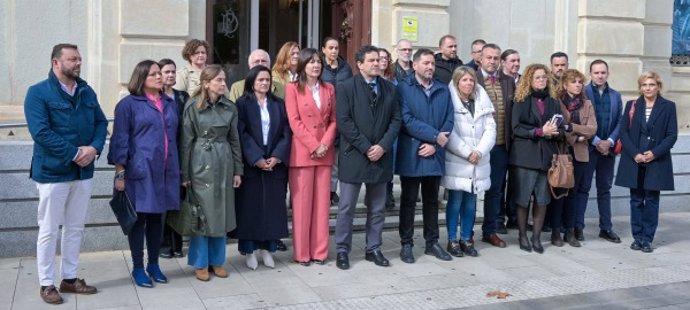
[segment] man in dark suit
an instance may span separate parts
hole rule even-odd
[[[585,87],[586,96],[590,99],[593,104],[598,125],[596,133],[589,148],[589,160],[587,169],[583,177],[583,182],[579,192],[577,191],[574,236],[578,241],[583,241],[584,218],[593,176],[596,170],[597,203],[599,214],[600,237],[615,243],[621,243],[620,237],[613,231],[611,216],[611,196],[610,191],[613,184],[615,157],[613,150],[620,131],[620,121],[623,108],[621,94],[609,86],[607,82],[609,72],[607,63],[603,60],[597,59],[590,64],[590,84]]]
[[[477,72],[477,84],[483,86],[492,102],[495,110],[494,116],[497,127],[496,143],[490,153],[491,177],[491,188],[485,193],[484,210],[484,221],[482,225],[482,241],[501,248],[506,247],[506,243],[497,235],[497,231],[505,233],[505,227],[503,221],[499,216],[499,212],[503,203],[505,190],[505,180],[508,167],[508,153],[512,137],[511,122],[512,102],[515,90],[515,83],[511,77],[501,74],[499,69],[501,50],[497,44],[489,43],[482,48],[482,56],[480,68]],[[511,212],[504,212],[505,215]]]
[[[355,58],[360,74],[338,84],[336,92],[336,119],[340,140],[339,157],[340,167],[338,176],[341,185],[335,234],[337,257],[336,267],[344,270],[350,268],[348,255],[351,249],[353,217],[361,186],[364,182],[366,189],[365,203],[368,209],[367,217],[366,252],[365,259],[379,266],[390,266],[389,262],[381,253],[383,223],[385,219],[386,183],[392,181],[393,171],[393,145],[401,126],[399,106],[396,90],[393,84],[380,77],[378,48],[371,46],[363,46],[357,51]]]
[[[439,53],[435,54],[435,65],[434,78],[442,82],[442,84],[447,85],[452,78],[453,71],[458,67],[463,65],[463,62],[457,57],[457,41],[455,37],[449,34],[443,36],[439,41]]]

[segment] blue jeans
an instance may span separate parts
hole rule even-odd
[[[191,236],[188,253],[188,265],[194,266],[197,269],[202,269],[211,266],[224,266],[226,255],[226,237]]]
[[[461,190],[448,190],[448,199],[446,209],[446,219],[448,234],[448,240],[453,241],[458,240],[457,235],[458,219],[460,216],[461,228],[461,240],[468,241],[472,236],[472,232],[476,217],[476,203],[477,195],[473,193],[469,193]]]
[[[508,165],[509,155],[505,145],[498,145],[493,147],[490,153],[490,163],[491,171],[490,176],[491,182],[491,186],[489,190],[485,192],[484,211],[484,220],[482,226],[482,233],[485,237],[496,233],[497,224],[499,211],[503,202],[505,190],[505,182]]]
[[[613,185],[615,156],[609,155],[605,156],[598,152],[594,147],[590,146],[589,161],[581,182],[575,193],[576,197],[575,228],[585,228],[584,219],[594,172],[596,172],[597,203],[599,214],[599,226],[601,230],[612,230],[611,211],[611,196],[610,191]]]
[[[634,239],[643,242],[651,242],[653,241],[658,224],[659,209],[660,191],[655,191],[630,188],[630,206],[631,210],[630,215],[631,231]]]

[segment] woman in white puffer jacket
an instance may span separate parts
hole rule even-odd
[[[476,216],[476,203],[477,193],[488,190],[491,184],[490,177],[490,151],[495,144],[496,134],[496,125],[493,115],[494,109],[491,101],[483,87],[477,85],[475,71],[471,68],[463,66],[455,69],[449,88],[454,107],[454,127],[446,146],[445,167],[445,174],[442,179],[442,185],[450,191],[446,209],[446,218],[448,233],[448,244],[447,249],[450,254],[457,257],[479,255],[470,240]],[[461,226],[460,241],[457,237],[458,218],[460,218]]]

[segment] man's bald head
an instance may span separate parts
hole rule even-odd
[[[250,70],[251,69],[257,65],[261,65],[266,67],[269,68],[271,67],[271,62],[269,54],[264,50],[260,49],[256,49],[250,53],[248,60],[248,65]]]

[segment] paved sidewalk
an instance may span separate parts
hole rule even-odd
[[[186,265],[186,258],[169,260],[161,259],[161,267],[170,279],[170,284],[159,284],[154,289],[135,287],[129,276],[131,265],[128,251],[99,252],[81,254],[80,275],[101,291],[93,296],[62,295],[66,302],[58,307],[44,304],[39,295],[35,257],[0,259],[0,309],[241,309],[264,308],[308,309],[439,309],[484,306],[490,309],[513,309],[594,308],[606,305],[606,309],[633,308],[686,308],[690,301],[679,293],[690,287],[690,240],[686,232],[690,224],[690,212],[662,213],[654,253],[648,254],[628,249],[631,242],[627,217],[614,217],[614,225],[624,241],[619,245],[598,238],[596,219],[588,219],[583,248],[567,247],[557,248],[548,244],[549,234],[542,234],[546,251],[543,255],[521,251],[517,245],[517,231],[511,231],[505,238],[509,248],[499,250],[481,242],[476,243],[480,256],[476,258],[465,257],[446,262],[424,255],[421,229],[417,229],[415,252],[417,263],[409,265],[400,261],[398,254],[400,247],[396,230],[384,233],[384,255],[391,260],[392,266],[388,268],[379,267],[363,260],[364,234],[357,234],[353,237],[352,270],[342,271],[335,267],[334,245],[331,245],[330,261],[324,266],[304,267],[291,262],[291,251],[276,254],[276,269],[269,269],[261,265],[257,271],[248,270],[234,243],[228,246],[230,278],[225,279],[213,278],[208,283],[194,279],[192,268]],[[487,291],[502,290],[512,295],[502,300],[486,297]],[[625,296],[638,296],[638,302],[625,301]],[[647,299],[638,294],[649,290]],[[441,244],[445,247],[446,239],[442,236]]]

